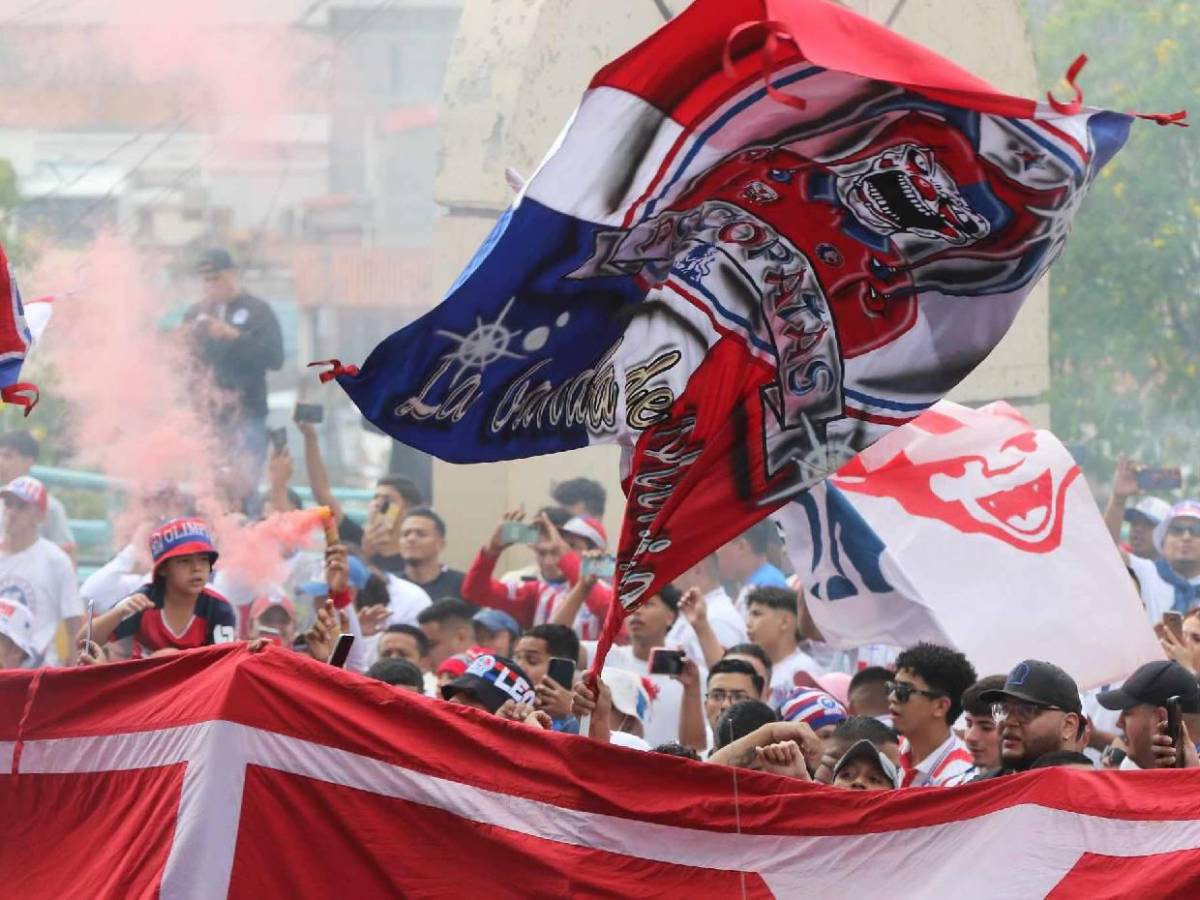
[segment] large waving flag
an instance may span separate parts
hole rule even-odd
[[[376,897],[782,897],[855,895],[961,897],[965,873],[985,884],[988,897],[1195,896],[1200,890],[1200,823],[1194,799],[1200,780],[1197,771],[1096,772],[1050,769],[950,789],[855,792],[601,744],[579,736],[544,732],[416,695],[275,648],[253,656],[241,644],[91,669],[4,671],[0,678],[0,882],[11,897],[177,898]]]
[[[1132,118],[1123,114],[1008,97],[946,60],[827,0],[698,0],[647,40],[597,73],[559,141],[438,307],[380,344],[360,368],[336,365],[331,373],[373,424],[400,440],[455,463],[509,459],[615,441],[622,446],[627,507],[620,543],[619,603],[626,609],[887,432],[932,405],[981,361],[1007,331],[1028,291],[1060,253],[1086,188],[1124,141]]]
[[[924,639],[959,647],[984,674],[1004,672],[1024,658],[1050,659],[1065,668],[1084,689],[1119,681],[1143,663],[1163,656],[1142,604],[1077,464],[1063,445],[1048,431],[1036,429],[1007,403],[993,403],[976,411],[944,400],[914,420],[888,434],[825,481],[777,511],[793,566],[805,581],[808,608],[826,640],[841,648],[876,643],[906,646]]]

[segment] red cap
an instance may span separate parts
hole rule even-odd
[[[48,502],[48,493],[42,482],[30,476],[22,476],[13,480],[0,491],[0,495],[10,495],[27,504],[35,506],[43,513],[47,512]]]
[[[192,518],[179,518],[166,523],[153,531],[150,537],[150,546],[155,574],[163,562],[171,558],[200,553],[208,554],[212,563],[216,562],[218,556],[207,524],[201,520]]]
[[[295,607],[291,600],[282,594],[275,594],[266,596],[261,596],[255,599],[250,606],[249,617],[251,621],[256,620],[271,607],[280,607],[285,610],[293,622],[297,621]]]

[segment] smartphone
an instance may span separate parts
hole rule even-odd
[[[568,658],[552,657],[548,665],[547,675],[550,679],[568,690],[572,689],[576,662]]]
[[[84,649],[90,651],[90,646],[92,642],[94,611],[94,600],[89,598],[87,602],[87,619],[85,635],[85,642]]]
[[[541,531],[536,525],[513,521],[507,521],[501,524],[501,541],[505,544],[532,544],[541,541]]]
[[[676,675],[681,674],[683,670],[684,654],[683,650],[671,650],[664,647],[652,648],[649,661],[649,674]]]
[[[1177,695],[1168,698],[1166,702],[1167,714],[1166,733],[1171,739],[1176,752],[1175,768],[1183,767],[1183,754],[1181,745],[1182,737],[1182,718],[1181,697]]]
[[[1110,768],[1119,768],[1127,756],[1126,751],[1116,746],[1108,746],[1102,755],[1102,759]]]
[[[1163,624],[1174,636],[1179,643],[1183,643],[1183,618],[1182,614],[1176,611],[1168,611],[1163,614],[1162,620]]]
[[[1135,477],[1138,488],[1142,491],[1164,491],[1178,489],[1182,484],[1182,476],[1180,467],[1166,468],[1143,467],[1137,471]]]
[[[323,422],[324,414],[324,408],[322,404],[301,403],[297,403],[294,412],[293,418],[296,423],[303,424],[318,424]]]
[[[615,574],[616,557],[609,555],[595,557],[584,557],[582,561],[582,576],[594,575],[598,577],[611,579]]]
[[[287,432],[286,428],[277,428],[268,430],[268,437],[273,448],[276,453],[281,453],[287,448]]]
[[[345,664],[354,641],[354,635],[345,633],[340,635],[328,660],[328,664],[337,668],[343,668]]]

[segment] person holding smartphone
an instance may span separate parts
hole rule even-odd
[[[579,654],[579,640],[573,630],[563,625],[544,624],[534,627],[518,638],[514,646],[513,659],[527,674],[534,687],[536,699],[535,707],[549,713],[553,730],[578,734],[579,722],[572,714],[572,693],[575,670]]]
[[[1100,693],[1096,699],[1102,707],[1122,713],[1117,723],[1125,737],[1126,756],[1119,766],[1124,770],[1157,768],[1200,767],[1194,741],[1200,737],[1200,687],[1195,676],[1176,661],[1157,660],[1145,664],[1135,671],[1120,688]],[[1181,715],[1178,735],[1170,735],[1168,727],[1170,702],[1176,698]]]
[[[1172,611],[1183,614],[1200,605],[1200,500],[1188,499],[1175,504],[1154,529],[1152,541],[1161,554],[1157,560],[1148,560],[1132,554],[1126,554],[1126,564],[1138,580],[1142,599],[1152,624],[1159,622],[1165,613]]]
[[[537,527],[523,536],[537,557],[538,576],[533,580],[508,585],[492,576],[500,554],[515,542],[516,530],[512,526],[525,524],[523,511],[518,510],[505,514],[487,546],[481,549],[470,567],[462,584],[462,596],[473,604],[505,610],[525,628],[556,621],[555,612],[568,592],[583,579],[580,553],[571,547],[560,529],[573,521],[567,511],[556,508],[546,508],[529,524]],[[592,623],[582,636],[588,639],[597,637],[611,603],[612,585],[588,575],[589,588],[582,602],[592,615],[586,620]]]
[[[1123,457],[1117,460],[1109,500],[1104,513],[1105,522],[1115,540],[1120,545],[1123,522],[1128,524],[1128,552],[1133,556],[1153,561],[1160,555],[1153,539],[1154,529],[1170,511],[1170,503],[1155,496],[1144,496],[1132,507],[1128,505],[1131,498],[1143,493],[1145,479],[1140,477],[1148,470],[1128,458]]]
[[[267,453],[267,371],[280,369],[285,359],[281,328],[270,304],[242,290],[233,256],[225,248],[212,248],[201,255],[194,269],[203,287],[203,298],[185,312],[182,328],[189,341],[195,361],[210,373],[219,390],[209,397],[206,411],[222,440],[228,462],[237,472],[239,485],[248,492],[261,476]]]

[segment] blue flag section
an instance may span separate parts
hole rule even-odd
[[[616,433],[617,389],[613,357],[624,333],[628,312],[646,296],[630,275],[579,281],[570,277],[591,255],[599,228],[527,199],[505,214],[444,303],[381,343],[366,360],[357,377],[341,377],[340,382],[368,419],[395,437],[451,462],[477,462],[524,457],[587,446],[589,439]]]

